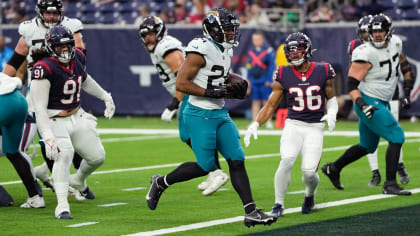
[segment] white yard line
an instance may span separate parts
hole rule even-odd
[[[129,203],[112,203],[108,204],[98,205],[100,207],[109,207],[122,205],[126,205]]]
[[[141,232],[127,235],[131,236],[149,236],[166,234],[186,231],[209,227],[224,224],[232,223],[236,222],[243,221],[244,216],[238,216],[236,217],[216,220],[185,225],[164,229],[155,230],[153,231]],[[377,195],[371,195],[367,196],[348,199],[336,201],[316,204],[316,208],[318,209],[330,207],[339,206],[356,203],[387,198],[396,197],[396,195],[389,195],[379,194]],[[285,209],[283,213],[284,214],[296,213],[301,211],[301,207]],[[414,194],[415,194],[420,192],[420,188],[416,188],[416,189],[409,190]],[[404,198],[404,196],[401,197]]]
[[[86,222],[84,223],[75,224],[66,226],[64,227],[78,227],[90,225],[97,224],[100,222]]]
[[[132,191],[143,190],[147,188],[145,187],[132,187],[134,188],[130,188],[122,189],[122,191]]]
[[[96,171],[91,174],[95,175],[106,174],[123,172],[138,171],[154,169],[157,169],[171,167],[176,167],[180,165],[182,163],[172,163],[170,164],[166,164],[150,166],[140,167],[131,168],[117,169],[100,171]],[[246,155],[245,159],[254,159],[267,158],[271,157],[280,156],[280,153],[273,153],[269,154],[263,154],[247,156]],[[323,152],[337,151],[342,150],[346,150],[350,145],[346,146],[344,146],[325,148],[323,150]],[[9,181],[7,182],[0,182],[0,185],[7,185],[23,183],[20,181]],[[406,143],[413,143],[420,142],[420,138],[418,139],[410,139],[406,140]],[[379,143],[380,146],[386,145],[388,143],[384,141]],[[219,159],[221,161],[225,161],[224,157]]]

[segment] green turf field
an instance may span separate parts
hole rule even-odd
[[[292,170],[292,180],[287,192],[298,192],[286,195],[285,208],[294,213],[287,213],[274,224],[270,226],[257,226],[253,228],[246,228],[238,217],[244,214],[241,203],[229,181],[222,190],[204,198],[196,187],[205,177],[170,187],[162,196],[157,209],[151,212],[147,207],[145,199],[151,176],[157,173],[165,174],[174,169],[177,163],[194,160],[193,152],[174,135],[101,134],[106,153],[106,161],[95,174],[89,177],[88,184],[96,194],[97,199],[80,202],[69,196],[73,220],[59,220],[54,217],[56,202],[55,194],[49,190],[43,190],[47,207],[43,209],[20,209],[19,205],[26,200],[26,192],[22,184],[9,184],[19,179],[10,162],[5,158],[0,158],[0,181],[13,197],[15,201],[15,206],[0,208],[0,235],[120,235],[159,230],[184,226],[185,231],[176,232],[171,235],[243,235],[276,229],[287,228],[304,224],[332,220],[345,217],[420,204],[420,192],[407,197],[393,197],[345,204],[337,201],[337,206],[327,207],[324,203],[369,196],[381,196],[381,187],[367,187],[371,174],[367,159],[362,159],[345,168],[340,178],[345,187],[344,191],[335,190],[327,178],[319,170],[320,180],[316,201],[322,207],[312,214],[302,215],[299,210],[302,203],[304,186],[301,180],[300,157]],[[279,151],[279,136],[268,136],[260,135],[257,141],[252,140],[249,148],[245,149],[246,156],[250,157],[246,163],[254,198],[259,208],[269,211],[274,203],[273,177],[280,160]],[[127,118],[117,117],[111,120],[98,119],[98,128],[177,129],[177,123],[163,123],[157,118]],[[420,151],[420,136],[408,138],[403,147],[405,164],[410,175],[410,183],[403,187],[407,189],[420,189]],[[324,149],[321,164],[334,160],[344,152],[346,146],[357,143],[358,137],[326,136],[324,140]],[[380,145],[379,150],[379,163],[382,179],[385,179],[385,156],[386,145]],[[357,131],[357,123],[338,121],[336,131]],[[401,124],[405,131],[420,132],[420,125],[402,121]],[[245,129],[249,122],[242,119],[235,119],[239,129]],[[67,226],[87,222],[97,222],[96,224],[74,227]],[[43,158],[38,155],[34,160],[35,165],[41,164]],[[199,225],[195,223],[211,224],[211,226],[188,229]],[[363,223],[365,218],[359,217],[350,222]],[[227,162],[221,161],[222,168],[228,172]],[[334,223],[330,223],[330,227],[324,227],[327,234],[329,228],[333,231]],[[114,206],[104,207],[99,205],[121,203]],[[144,187],[130,192],[123,190]],[[341,225],[347,221],[336,221]],[[394,218],[384,218],[385,222]],[[234,223],[224,223],[227,219]],[[404,212],[405,207],[399,211]]]

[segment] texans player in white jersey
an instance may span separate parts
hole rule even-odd
[[[396,175],[401,148],[405,140],[404,132],[390,111],[389,102],[392,98],[398,82],[399,76],[399,64],[401,63],[402,45],[401,39],[393,34],[392,23],[390,18],[383,14],[377,14],[369,21],[369,37],[370,43],[362,44],[353,51],[351,63],[348,74],[348,84],[350,96],[354,103],[353,106],[359,118],[359,143],[351,147],[339,158],[335,162],[325,164],[322,168],[323,173],[327,175],[336,189],[345,189],[340,181],[340,172],[344,167],[369,153],[373,153],[377,149],[380,137],[386,139],[389,143],[386,153],[386,180],[383,186],[383,194],[404,195],[409,195],[412,193],[404,190],[396,183]],[[406,76],[404,82],[404,91],[408,91],[405,95],[402,106],[410,104],[409,93],[413,86],[413,81],[412,77]],[[406,68],[402,70],[405,75]]]
[[[104,115],[108,118],[112,117],[115,111],[115,106],[111,95],[101,88],[86,71],[85,55],[80,49],[76,49],[72,32],[64,26],[53,26],[47,33],[45,37],[47,50],[49,57],[44,58],[34,64],[32,72],[31,99],[34,103],[37,125],[40,133],[44,140],[47,158],[54,160],[54,164],[52,174],[58,203],[55,212],[55,216],[60,219],[72,219],[70,212],[70,207],[67,199],[69,182],[78,190],[82,192],[87,190],[86,178],[105,161],[105,152],[96,129],[96,118],[83,110],[80,106],[80,95],[81,89],[103,101],[106,107]],[[70,177],[70,168],[74,152],[79,152],[84,159],[76,173]]]
[[[348,46],[348,53],[351,61],[352,54],[355,48],[364,43],[369,43],[369,34],[368,29],[369,23],[373,16],[369,15],[361,18],[358,23],[357,31],[359,39],[355,39],[350,42]],[[374,151],[376,152],[367,154],[368,161],[372,172],[372,176],[368,186],[375,186],[379,185],[381,181],[381,177],[378,166],[377,150]],[[399,97],[399,90],[397,85],[393,98],[390,102],[390,110],[397,122],[399,119],[399,108],[400,104]],[[400,55],[400,68],[402,73],[404,77],[410,78],[414,75],[410,65],[407,60],[404,54],[402,52]],[[397,171],[400,178],[400,182],[403,184],[407,184],[409,181],[409,176],[407,172],[403,163],[403,153],[401,148],[401,151]],[[400,106],[409,108],[410,104],[402,101]]]
[[[277,218],[282,216],[286,191],[291,179],[291,171],[299,153],[302,158],[301,168],[303,177],[303,181],[306,187],[304,200],[302,206],[302,214],[308,214],[313,210],[315,205],[314,200],[319,180],[317,172],[321,158],[323,143],[324,121],[327,121],[331,133],[335,127],[336,117],[338,106],[333,85],[333,80],[336,75],[332,66],[328,63],[318,63],[308,61],[312,55],[312,45],[310,37],[300,32],[290,34],[286,39],[284,49],[287,60],[293,65],[279,66],[273,76],[273,90],[268,101],[259,112],[255,121],[251,123],[246,132],[244,139],[246,147],[250,144],[251,135],[256,139],[258,127],[266,122],[276,110],[281,101],[286,97],[288,113],[280,143],[281,160],[274,179],[275,187],[275,204],[272,210],[272,215]],[[327,114],[323,113],[326,104]]]
[[[183,117],[183,112],[188,102],[189,95],[184,95],[184,93],[177,91],[175,86],[177,73],[184,60],[184,50],[181,42],[177,39],[167,34],[167,30],[165,24],[159,17],[153,16],[149,16],[142,21],[139,28],[139,34],[146,49],[150,54],[151,59],[159,74],[162,84],[171,95],[173,97],[171,102],[162,113],[161,119],[166,122],[171,122],[178,110],[179,131],[181,140],[191,147],[191,140],[185,125]],[[209,173],[208,177],[206,180],[199,184],[198,189],[202,190],[202,194],[206,196],[212,194],[228,181],[229,177],[220,167],[218,153],[219,152],[215,151],[216,170]]]
[[[83,30],[83,26],[80,20],[67,17],[63,15],[63,5],[61,0],[38,0],[36,7],[37,16],[30,20],[24,22],[19,25],[18,31],[21,36],[16,46],[14,54],[5,67],[3,72],[10,76],[14,76],[21,65],[27,60],[28,70],[29,74],[35,61],[32,56],[32,52],[45,46],[45,35],[48,29],[55,25],[62,25],[70,29],[73,34],[76,47],[86,52],[81,32]],[[37,128],[33,116],[34,109],[28,91],[27,96],[29,112],[27,122],[25,122],[24,132],[20,150],[24,156],[28,156],[25,152],[33,141],[37,132]],[[52,168],[53,162],[47,159],[46,162],[39,166],[35,167],[35,174],[47,187],[54,188],[48,175]],[[76,191],[72,191],[76,198],[81,200],[86,198],[91,199],[95,198],[93,192],[83,193],[79,193]],[[81,158],[76,152],[73,162],[76,169],[80,166]],[[45,147],[42,142],[40,142],[43,155],[45,159]],[[28,89],[31,81],[30,75],[28,75]],[[79,197],[83,195],[86,197]]]
[[[179,70],[176,83],[177,90],[190,95],[187,106],[184,111],[184,117],[188,131],[191,137],[192,148],[196,158],[196,162],[186,162],[177,167],[174,171],[164,176],[158,175],[153,176],[150,188],[146,197],[148,205],[152,211],[156,208],[161,195],[170,185],[206,175],[215,168],[214,151],[219,150],[229,164],[231,182],[242,201],[245,211],[244,223],[247,227],[257,224],[271,224],[276,220],[257,208],[253,200],[249,181],[244,163],[245,155],[241,146],[239,133],[236,126],[231,119],[224,105],[226,97],[244,99],[248,84],[245,80],[230,87],[225,87],[225,81],[229,73],[233,51],[232,47],[238,45],[239,22],[231,12],[223,8],[218,8],[209,12],[203,21],[203,29],[205,37],[193,39],[186,48],[186,58]]]

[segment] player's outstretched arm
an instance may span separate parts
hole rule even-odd
[[[320,121],[327,121],[328,126],[329,128],[330,133],[331,132],[335,129],[336,118],[338,110],[338,105],[336,97],[336,93],[333,84],[333,80],[331,79],[327,81],[325,89],[325,93],[327,100],[327,114],[326,114],[322,117]]]
[[[281,101],[282,101],[283,97],[283,88],[281,84],[279,82],[275,81],[273,85],[273,89],[271,94],[267,102],[259,112],[257,115],[256,120],[251,123],[248,128],[245,134],[244,139],[244,143],[246,147],[248,147],[250,143],[250,139],[252,135],[254,138],[254,140],[257,139],[257,133],[258,127],[266,122],[270,118]]]
[[[14,54],[12,56],[7,63],[3,70],[4,73],[10,76],[15,76],[17,71],[21,65],[22,65],[26,58],[29,52],[29,48],[26,44],[25,38],[22,36],[19,40],[15,48]]]
[[[47,108],[49,96],[49,92],[51,85],[48,79],[36,79],[31,82],[31,98],[34,103],[36,118],[36,122],[38,130],[46,145],[46,156],[51,160],[56,160],[59,152],[59,148],[55,140],[55,137],[53,133],[49,124],[49,117],[47,112]]]
[[[111,94],[106,91],[88,74],[85,81],[82,83],[82,87],[84,91],[85,91],[89,94],[96,97],[101,100],[104,101],[106,108],[104,112],[104,116],[110,120],[113,116],[115,112],[115,105],[112,98]]]

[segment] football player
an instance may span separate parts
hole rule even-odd
[[[368,30],[370,43],[366,43],[361,45],[354,50],[352,54],[352,62],[349,69],[348,76],[348,84],[350,97],[354,103],[353,106],[359,118],[359,143],[351,147],[339,158],[335,162],[325,164],[322,168],[323,173],[327,175],[336,188],[342,190],[344,188],[340,181],[340,172],[344,167],[369,153],[373,153],[377,148],[381,136],[389,142],[386,154],[386,180],[383,186],[383,194],[408,195],[412,193],[404,190],[396,183],[396,175],[401,148],[405,140],[403,131],[389,109],[389,102],[392,98],[398,82],[399,72],[399,63],[403,64],[402,51],[402,40],[397,36],[392,34],[393,32],[391,19],[387,16],[383,14],[377,14],[370,20]],[[405,96],[402,102],[403,107],[410,104],[409,96],[414,82],[412,76],[404,76],[404,86]],[[403,74],[408,73],[407,68],[407,64],[404,63]]]
[[[71,219],[70,208],[67,198],[69,182],[76,189],[82,192],[87,191],[86,178],[105,161],[105,152],[96,130],[96,118],[83,110],[80,106],[80,95],[81,89],[103,101],[106,107],[104,116],[110,119],[115,111],[115,106],[111,95],[101,88],[86,71],[85,55],[80,49],[76,49],[72,31],[63,26],[57,25],[50,28],[45,37],[48,58],[47,56],[34,64],[32,71],[31,97],[34,104],[37,125],[41,135],[44,140],[47,158],[54,160],[52,175],[58,203],[55,212],[55,216],[60,219]],[[75,151],[81,154],[84,159],[76,173],[70,177],[70,169],[73,156]]]
[[[309,214],[314,208],[316,191],[319,181],[317,170],[321,158],[323,143],[324,121],[327,121],[330,133],[335,127],[336,117],[338,106],[333,85],[333,80],[336,75],[332,66],[328,63],[319,63],[310,61],[312,54],[312,45],[310,37],[300,32],[290,34],[286,39],[284,50],[287,59],[291,65],[279,66],[273,75],[273,90],[268,101],[259,112],[255,121],[251,123],[246,132],[244,139],[247,148],[252,135],[256,140],[258,127],[266,122],[272,115],[285,95],[286,97],[288,113],[280,143],[281,160],[274,179],[275,187],[275,203],[272,209],[272,216],[281,218],[284,208],[284,200],[291,177],[291,171],[299,153],[302,158],[301,169],[305,186],[305,195],[301,210],[303,214]],[[323,114],[325,105],[327,109],[327,114]]]
[[[240,143],[240,137],[236,126],[231,119],[227,110],[224,106],[225,102],[224,98],[229,96],[244,99],[248,84],[245,80],[232,87],[225,87],[225,80],[229,73],[233,51],[232,47],[238,45],[239,23],[235,16],[225,8],[218,8],[209,12],[203,21],[203,29],[205,37],[193,39],[186,48],[186,58],[179,70],[176,83],[176,90],[190,95],[184,113],[185,122],[191,138],[192,148],[196,157],[196,162],[186,162],[165,176],[153,175],[150,188],[146,197],[148,205],[152,211],[156,208],[161,195],[170,185],[206,175],[215,169],[214,151],[219,150],[229,164],[231,182],[241,199],[245,210],[245,217],[244,222],[247,227],[257,224],[271,224],[276,220],[257,208],[253,200],[248,177],[244,163],[244,153]]]
[[[19,144],[22,137],[23,126],[26,118],[28,109],[26,100],[19,90],[22,85],[20,78],[16,77],[10,77],[5,74],[0,72],[0,107],[2,107],[0,114],[0,128],[2,132],[1,149],[16,170],[23,182],[29,196],[28,200],[19,207],[24,208],[42,208],[46,206],[42,195],[42,191],[36,180],[36,179],[31,170],[31,162],[26,159],[19,151]]]
[[[167,30],[164,22],[159,17],[153,16],[149,16],[142,21],[139,28],[139,34],[145,48],[150,54],[151,59],[159,74],[162,84],[171,95],[173,97],[171,102],[162,113],[161,119],[166,122],[171,122],[179,109],[178,120],[179,131],[181,140],[186,143],[191,147],[191,140],[184,123],[183,115],[183,111],[188,101],[189,95],[185,95],[181,92],[176,90],[175,86],[177,73],[184,60],[184,49],[181,42],[177,39],[167,34]],[[207,179],[198,186],[199,190],[203,190],[202,195],[209,195],[213,193],[228,181],[229,177],[220,167],[218,153],[216,150],[214,154],[216,165],[216,170],[210,172]]]
[[[36,7],[37,16],[30,20],[20,23],[18,32],[21,36],[17,44],[13,55],[5,67],[3,72],[10,76],[14,76],[26,58],[28,67],[29,74],[35,61],[32,56],[32,52],[40,48],[45,47],[45,35],[48,29],[55,25],[62,25],[70,29],[73,33],[76,47],[80,49],[86,53],[81,31],[83,30],[83,26],[80,20],[69,18],[63,15],[63,5],[61,0],[38,0]],[[25,157],[26,152],[36,135],[37,129],[33,115],[34,110],[30,98],[29,90],[27,96],[29,111],[27,119],[25,123],[24,132],[20,150]],[[35,168],[35,174],[47,187],[54,188],[48,175],[52,168],[53,162],[45,158],[45,148],[43,142],[40,142],[42,152],[47,164],[43,164]],[[76,170],[80,166],[81,158],[76,152],[73,160]],[[95,197],[92,191],[82,193],[86,198],[91,199]],[[28,89],[32,80],[28,77]],[[75,192],[76,195],[80,193]]]
[[[369,34],[368,29],[369,23],[373,16],[371,15],[362,17],[359,21],[357,31],[359,39],[352,40],[349,44],[348,49],[348,53],[350,57],[350,63],[351,61],[351,57],[354,49],[360,45],[367,42],[369,43]],[[379,185],[381,181],[381,176],[378,168],[377,149],[375,152],[367,155],[368,161],[372,171],[372,176],[368,186],[375,186]],[[390,102],[390,110],[394,117],[397,122],[399,119],[399,91],[397,86],[393,97]],[[409,176],[407,172],[403,163],[403,153],[401,148],[401,150],[397,172],[400,177],[400,182],[403,184],[407,184],[409,181]],[[400,53],[400,68],[403,73],[403,77],[410,77],[414,75],[412,71],[411,67],[403,53]],[[401,103],[405,107],[410,104]]]

